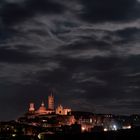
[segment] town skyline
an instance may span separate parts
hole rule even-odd
[[[67,112],[68,109],[68,112],[69,112],[74,111],[80,112],[89,113],[100,115],[110,115],[123,116],[140,115],[140,112],[126,113],[114,113],[109,111],[109,112],[104,111],[92,110],[80,109],[80,107],[76,108],[76,109],[71,107],[73,106],[71,104],[67,105],[63,104],[62,100],[61,102],[59,101],[60,102],[56,101],[59,100],[56,96],[55,98],[55,94],[52,89],[50,91],[50,88],[48,94],[44,99],[36,100],[29,100],[28,105],[27,103],[25,107],[24,105],[24,111],[18,113],[20,114],[18,115],[13,118],[4,119],[0,120],[1,121],[6,121],[17,120],[19,116],[20,117],[27,113],[31,113],[30,112],[34,114],[34,113],[39,115],[43,114],[41,115],[54,114],[52,113],[56,112],[60,115],[66,115],[68,113],[64,113],[64,114],[63,113],[62,111],[62,114],[61,113],[59,114],[59,108],[66,109],[66,111],[63,111],[65,112]],[[50,96],[52,101],[49,101]],[[57,110],[58,110],[57,112],[56,110]]]

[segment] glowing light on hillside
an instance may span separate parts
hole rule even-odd
[[[104,132],[107,132],[109,130],[106,128],[104,128]]]
[[[121,127],[124,129],[131,129],[133,127],[130,125],[126,126]]]
[[[86,129],[83,125],[81,128],[81,129],[83,133]]]
[[[117,130],[117,126],[115,125],[113,125],[113,130],[116,131]]]

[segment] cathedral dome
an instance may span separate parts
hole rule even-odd
[[[46,112],[46,108],[44,104],[44,103],[43,101],[38,111],[38,113],[45,113]]]

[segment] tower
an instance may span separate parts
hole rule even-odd
[[[48,109],[54,110],[54,97],[52,93],[48,96]]]
[[[31,112],[35,111],[34,103],[30,103],[29,110],[29,112]]]

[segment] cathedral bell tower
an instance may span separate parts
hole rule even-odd
[[[48,109],[54,110],[54,97],[52,93],[51,91],[51,93],[48,97]]]

